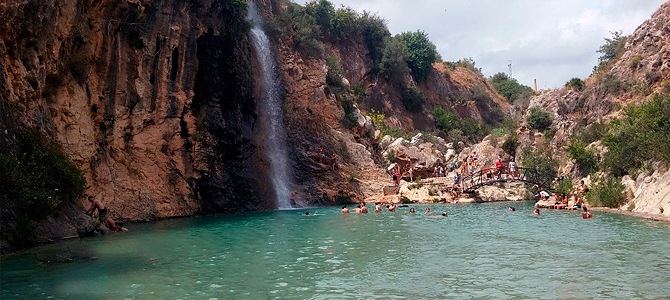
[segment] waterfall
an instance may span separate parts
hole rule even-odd
[[[260,94],[260,117],[264,123],[266,136],[264,140],[265,154],[270,163],[270,177],[274,192],[276,204],[279,209],[291,209],[289,184],[291,180],[287,157],[286,136],[283,119],[283,104],[280,98],[278,72],[277,64],[268,38],[262,28],[263,20],[254,1],[249,0],[247,18],[252,24],[251,35],[258,60],[261,67]]]

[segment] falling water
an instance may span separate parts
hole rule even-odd
[[[266,155],[270,163],[270,175],[274,191],[276,204],[279,209],[288,209],[292,207],[290,203],[290,191],[289,187],[290,175],[287,162],[286,137],[283,121],[283,104],[279,95],[279,83],[277,71],[277,64],[267,36],[262,29],[263,20],[254,1],[250,0],[248,4],[248,13],[247,18],[253,25],[251,32],[255,50],[262,72],[260,86],[261,93],[260,110],[260,117],[264,119],[267,137],[265,141]]]

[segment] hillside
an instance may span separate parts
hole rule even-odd
[[[549,130],[541,133],[531,128],[525,119],[519,132],[520,149],[527,147],[538,149],[553,149],[553,156],[560,164],[559,174],[571,174],[575,180],[584,176],[596,187],[607,181],[603,178],[614,178],[624,184],[622,201],[606,205],[639,212],[668,215],[670,211],[670,194],[667,188],[669,183],[667,170],[669,162],[664,154],[670,143],[667,139],[670,85],[670,3],[665,3],[629,36],[609,39],[605,45],[618,50],[602,54],[606,58],[594,69],[594,73],[580,84],[580,79],[573,79],[563,88],[547,92],[531,99],[530,107],[536,106],[550,113],[552,122]]]
[[[201,0],[185,2],[168,0],[50,1],[31,0],[0,7],[0,54],[1,172],[2,251],[38,244],[60,238],[101,233],[98,222],[83,215],[89,194],[105,202],[114,220],[147,221],[173,217],[272,209],[276,207],[267,154],[277,150],[267,146],[260,92],[261,61],[253,49],[247,3],[236,0]],[[344,8],[336,9],[327,1],[313,2],[304,7],[284,1],[264,1],[261,5],[268,35],[278,63],[288,148],[288,182],[297,195],[297,205],[318,205],[355,201],[380,193],[385,181],[389,181],[379,141],[386,133],[394,137],[413,135],[420,131],[448,138],[449,132],[461,142],[474,141],[502,121],[508,106],[472,64],[442,63],[437,56],[411,60],[412,49],[433,45],[420,31],[391,37],[382,18]],[[433,114],[436,107],[453,114],[460,127],[437,128]],[[320,146],[342,158],[339,171],[333,172],[328,163],[318,161]],[[382,114],[384,123],[372,124],[373,113]],[[324,19],[313,18],[315,9],[325,9]]]

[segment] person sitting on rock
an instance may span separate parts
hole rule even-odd
[[[113,231],[128,231],[128,229],[122,226],[120,222],[118,226],[108,215],[108,210],[100,200],[96,199],[92,196],[88,196],[88,200],[92,203],[90,209],[86,211],[86,214],[92,214],[97,208],[99,217],[100,223],[107,227]]]

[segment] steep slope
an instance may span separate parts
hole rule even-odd
[[[573,174],[577,177],[584,175],[574,161],[567,156],[565,149],[577,135],[582,135],[586,132],[600,131],[596,139],[600,140],[608,125],[599,125],[601,121],[606,124],[625,116],[625,109],[631,106],[649,102],[653,99],[666,97],[670,90],[670,3],[664,3],[650,18],[637,28],[633,34],[625,38],[624,53],[603,65],[600,70],[585,80],[584,89],[569,86],[542,94],[531,99],[530,106],[537,106],[549,112],[553,120],[550,131],[553,135],[549,141],[551,148],[556,151],[555,156],[562,162],[560,174]],[[667,173],[665,164],[648,161],[648,167],[625,171],[630,173],[621,180],[629,189],[627,193],[629,202],[620,207],[635,211],[668,215],[670,207],[670,196],[665,192]],[[544,135],[532,130],[524,123],[519,133],[521,148],[528,146],[536,147],[545,140]],[[597,153],[600,158],[609,150],[598,141],[588,141],[587,148]]]

